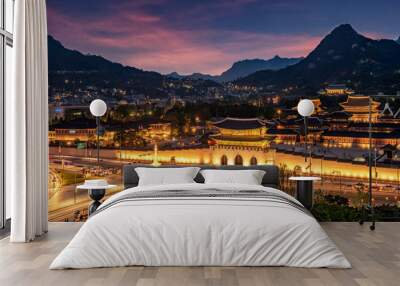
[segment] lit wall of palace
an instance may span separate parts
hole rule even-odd
[[[369,171],[368,166],[365,164],[350,162],[343,162],[335,160],[323,158],[312,158],[311,163],[311,169],[314,174],[329,176],[339,176],[353,178],[367,179]],[[274,164],[280,166],[286,166],[289,170],[300,169],[304,172],[309,163],[305,161],[303,156],[278,152],[277,151],[273,160]],[[400,173],[398,168],[378,167],[373,169],[373,179],[392,181],[399,181],[400,177]]]
[[[252,165],[252,158],[257,158],[257,164],[274,164],[291,170],[298,169],[305,171],[308,165],[305,161],[303,156],[271,150],[267,151],[258,150],[227,150],[215,148],[201,148],[197,149],[159,150],[157,154],[157,161],[164,164],[206,164],[221,165],[226,155],[227,165],[234,165],[238,155],[242,157],[243,165]],[[368,178],[368,166],[362,164],[350,162],[341,162],[331,159],[313,158],[311,162],[312,168],[312,172],[316,174],[330,175],[365,179]],[[146,151],[134,150],[109,150],[101,149],[101,157],[116,160],[122,160],[128,163],[134,163],[138,162],[151,164],[154,160],[154,151],[150,150]],[[378,167],[372,172],[379,180],[398,181],[400,174],[398,168]],[[62,147],[62,155],[79,156],[84,157],[88,155],[88,151]],[[50,147],[50,155],[57,155],[59,151],[59,147]]]
[[[156,159],[159,163],[170,164],[212,164],[212,158],[211,153],[209,148],[197,148],[192,149],[182,149],[162,150],[158,150],[156,157],[155,152],[151,150],[146,151],[134,150],[116,150],[115,152],[116,158],[133,162],[146,162],[150,164]]]
[[[245,166],[261,164],[272,164],[275,150],[270,150],[238,148],[227,149],[211,147],[211,148],[186,149],[172,150],[158,150],[156,157],[154,152],[154,151],[145,152],[136,150],[116,150],[116,157],[124,160],[138,162],[146,162],[150,164],[154,161],[155,157],[157,162],[167,164],[194,164],[227,165],[245,165]]]
[[[369,149],[369,137],[360,137],[360,138],[340,136],[322,136],[323,140],[323,146],[327,148],[354,148]],[[389,144],[395,146],[400,143],[400,138],[372,138],[372,145],[380,148],[384,146]]]

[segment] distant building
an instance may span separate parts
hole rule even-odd
[[[319,92],[322,95],[333,96],[346,95],[350,95],[354,94],[354,91],[352,89],[346,88],[348,87],[344,84],[330,84],[324,89]]]
[[[61,120],[65,119],[69,115],[72,117],[79,117],[86,113],[89,113],[89,106],[83,105],[64,106],[52,103],[50,103],[49,106],[49,121],[52,122],[56,120]]]
[[[369,104],[370,96],[355,95],[353,96],[349,96],[346,102],[340,104],[346,113],[351,114],[350,121],[357,122],[369,122]],[[376,122],[378,118],[379,114],[379,109],[380,103],[371,99],[371,116],[372,122]]]
[[[140,135],[145,138],[152,140],[170,140],[172,135],[172,130],[171,123],[169,122],[157,122],[159,123],[154,123],[150,124],[147,128],[140,131]]]
[[[312,99],[311,101],[313,102],[314,106],[314,114],[312,115],[319,115],[323,113],[324,111],[322,107],[322,105],[320,99]]]
[[[278,144],[295,145],[298,140],[299,136],[299,132],[294,129],[284,128],[273,128],[267,130],[267,132],[270,137],[273,141],[274,143]]]
[[[379,120],[380,122],[391,123],[395,123],[400,124],[400,108],[396,109],[392,109],[395,108],[388,102],[386,102],[380,112],[379,116]]]
[[[71,121],[64,123],[59,123],[51,126],[48,135],[49,142],[54,143],[61,142],[68,146],[72,146],[79,142],[86,142],[90,141],[95,144],[96,140],[96,124],[94,120],[85,120],[77,120]],[[113,144],[114,134],[115,136],[115,131],[106,131],[101,133],[100,139],[103,145],[109,145]]]

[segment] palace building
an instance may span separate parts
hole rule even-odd
[[[355,95],[349,95],[346,102],[340,104],[346,113],[351,114],[350,121],[357,122],[369,122],[369,104],[370,98],[369,96]],[[380,103],[371,99],[371,116],[372,122],[376,122],[378,118],[379,114],[379,109]]]
[[[400,126],[400,122],[397,118],[387,102],[381,109],[381,103],[369,96],[357,95],[349,95],[346,102],[340,104],[344,111],[337,111],[332,113],[325,118],[328,129],[321,134],[321,141],[324,147],[329,148],[335,147],[338,148],[356,148],[367,149],[369,146],[369,125],[370,109],[371,107],[372,146],[379,148],[388,144],[396,146],[400,143],[399,136]]]
[[[352,95],[353,93],[354,95],[354,91],[348,88],[347,87],[345,84],[330,84],[324,89],[319,92],[319,94],[329,96]]]

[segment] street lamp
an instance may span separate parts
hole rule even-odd
[[[100,148],[99,140],[100,126],[100,117],[101,117],[105,114],[107,110],[107,106],[105,102],[100,99],[96,99],[91,102],[90,107],[90,111],[92,115],[96,117],[96,125],[97,145],[97,162],[99,169],[100,167],[100,158],[99,160],[100,154],[99,156]]]
[[[304,117],[304,121],[305,149],[305,162],[307,162],[307,149],[308,151],[307,141],[308,117],[312,115],[313,114],[315,109],[314,105],[312,101],[308,99],[302,99],[304,100],[300,100],[297,107],[297,110],[300,115]],[[310,152],[310,156],[311,158],[311,154]],[[311,164],[310,167],[311,169]]]

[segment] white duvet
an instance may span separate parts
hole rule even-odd
[[[254,199],[210,198],[195,198],[175,199],[153,199],[138,201],[126,201],[113,205],[90,218],[81,228],[73,239],[51,264],[49,269],[107,267],[135,265],[156,266],[280,266],[350,268],[350,264],[344,256],[313,217],[290,205]],[[261,186],[230,184],[183,184],[176,185],[136,187],[121,192],[109,198],[102,206],[130,192],[178,190],[202,190],[212,188],[231,190],[261,190],[294,199],[278,190]]]

